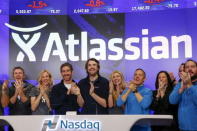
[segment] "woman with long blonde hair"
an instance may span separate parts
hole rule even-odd
[[[44,70],[40,72],[38,78],[38,88],[32,89],[31,94],[30,92],[31,100],[31,106],[32,114],[35,115],[48,115],[50,110],[51,110],[50,102],[49,97],[49,93],[50,95],[51,88],[53,84],[52,76],[50,72],[46,70]]]
[[[119,96],[123,91],[124,90],[126,85],[125,84],[124,78],[123,74],[119,71],[116,70],[115,72],[114,70],[110,76],[109,91],[108,103],[109,111],[110,114],[123,114],[123,107],[118,107],[116,106],[116,102]]]

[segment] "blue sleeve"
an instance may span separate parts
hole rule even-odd
[[[121,95],[119,95],[119,96],[116,103],[118,107],[119,106],[121,106],[127,101],[123,101],[122,99],[122,95],[124,95],[128,89],[125,89]]]
[[[139,102],[140,106],[145,109],[149,108],[149,107],[152,102],[152,91],[148,89],[142,94],[143,98],[141,102]]]
[[[195,85],[192,86],[187,90],[192,92],[192,95],[191,96],[193,101],[196,106],[197,106],[197,85],[193,86]]]
[[[181,96],[182,95],[178,93],[179,89],[180,87],[181,89],[181,83],[178,83],[174,88],[169,97],[169,100],[170,104],[178,104],[180,100]]]

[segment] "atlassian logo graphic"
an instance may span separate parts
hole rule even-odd
[[[101,129],[101,122],[99,121],[85,120],[77,121],[69,120],[65,119],[67,120],[61,119],[61,117],[60,116],[56,116],[52,119],[54,120],[45,120],[42,127],[41,131],[54,130],[81,130],[88,131],[86,130],[93,131],[100,131]]]
[[[44,51],[42,58],[38,58],[38,61],[46,62],[49,61],[50,57],[53,56],[59,57],[60,61],[85,61],[89,58],[95,58],[99,60],[108,60],[115,61],[124,59],[127,60],[148,59],[170,59],[168,58],[176,59],[180,57],[180,49],[178,48],[183,48],[185,50],[182,55],[183,57],[188,58],[192,58],[192,38],[189,34],[167,36],[169,37],[160,35],[152,36],[149,35],[149,29],[141,29],[141,36],[132,36],[125,39],[121,37],[112,38],[108,40],[105,40],[101,38],[88,38],[88,32],[85,31],[81,32],[80,39],[76,38],[75,34],[69,34],[66,40],[59,36],[66,36],[58,32],[46,32],[50,34],[46,42],[46,47],[39,50],[40,52]],[[26,34],[28,33],[37,31],[47,26],[47,23],[36,27],[28,28],[15,27],[6,23],[5,25],[15,31],[11,33],[14,40],[16,44],[20,47],[22,51],[19,51],[16,61],[19,62],[23,62],[26,54],[30,62],[37,62],[35,54],[32,50],[32,47],[37,43],[41,36],[41,32],[34,33],[30,39],[30,34]],[[16,31],[24,33],[21,38],[19,34],[15,33]],[[67,50],[64,49],[64,45],[65,47]],[[42,43],[45,43],[43,40]]]
[[[14,32],[11,33],[12,36],[15,42],[23,51],[24,52],[20,51],[17,56],[17,61],[23,61],[25,56],[25,53],[29,59],[29,61],[36,61],[36,58],[34,52],[31,50],[33,46],[37,43],[41,35],[41,33],[39,32],[35,33],[30,39],[30,35],[25,33],[31,33],[29,32],[37,31],[45,27],[46,25],[47,27],[47,23],[43,24],[39,26],[28,28],[22,28],[11,25],[7,23],[5,23],[6,26],[15,31],[21,32],[24,33],[22,36],[27,42],[23,41],[19,34]]]

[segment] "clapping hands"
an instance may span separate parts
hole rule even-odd
[[[71,88],[67,91],[67,95],[72,94],[76,95],[80,95],[80,90],[78,86],[77,87],[76,83],[72,82],[71,84]]]
[[[95,87],[94,86],[93,82],[90,82],[90,88],[89,93],[91,96],[94,92]]]
[[[14,85],[16,89],[16,93],[19,94],[23,93],[23,81],[15,81]]]
[[[157,90],[157,95],[156,96],[157,98],[161,97],[161,98],[165,95],[166,85],[167,87],[166,83],[160,80],[159,81],[159,88]]]
[[[183,91],[184,92],[185,89],[191,87],[192,85],[191,78],[190,74],[185,72],[181,72],[180,75],[182,81],[181,82],[181,88],[179,89],[179,93],[180,95]]]
[[[133,81],[131,81],[128,88],[133,92],[134,91],[137,89],[137,85],[134,79]]]

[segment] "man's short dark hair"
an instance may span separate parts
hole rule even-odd
[[[100,64],[98,60],[94,58],[91,58],[87,60],[85,66],[85,68],[88,75],[88,73],[87,68],[88,70],[88,65],[89,61],[93,61],[97,63],[98,71],[97,73],[99,74],[100,66]]]
[[[14,67],[12,71],[13,75],[14,73],[14,71],[18,69],[22,70],[23,74],[25,74],[25,72],[23,68],[19,66],[15,67]]]
[[[146,78],[146,74],[144,70],[140,68],[137,68],[135,71],[135,72],[139,70],[141,70],[144,74],[144,78]]]
[[[67,62],[65,63],[63,63],[60,67],[60,72],[62,72],[62,68],[66,66],[70,68],[71,72],[73,71],[73,68],[71,64]]]
[[[187,62],[191,61],[195,63],[197,67],[197,62],[196,61],[192,59],[189,59],[185,62],[185,66]]]

